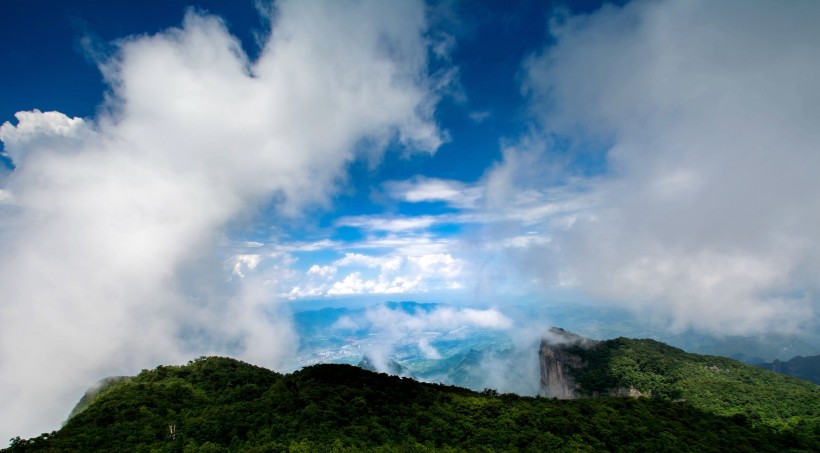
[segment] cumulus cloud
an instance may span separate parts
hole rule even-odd
[[[312,275],[316,275],[322,278],[328,278],[333,276],[336,274],[337,268],[334,266],[324,266],[314,265],[309,269],[308,274]]]
[[[21,111],[16,113],[17,127],[6,121],[0,128],[0,140],[4,145],[4,154],[10,158],[15,165],[20,165],[26,152],[31,149],[46,148],[54,144],[60,143],[65,147],[65,142],[70,142],[74,139],[79,139],[89,132],[88,126],[82,118],[70,118],[62,113],[53,111],[43,112],[36,109],[32,111]]]
[[[401,267],[402,258],[398,256],[392,256],[380,257],[372,256],[356,253],[346,253],[344,258],[337,260],[334,264],[337,266],[353,266],[358,265],[368,267],[378,267],[383,271],[396,271]]]
[[[787,8],[767,2],[670,1],[633,2],[621,7],[607,5],[588,16],[556,17],[551,24],[554,43],[524,63],[524,85],[547,145],[529,153],[551,163],[558,152],[549,140],[556,136],[573,144],[571,159],[594,161],[604,143],[606,174],[585,181],[594,203],[554,233],[550,247],[541,247],[541,259],[530,256],[535,274],[554,284],[560,273],[595,299],[632,307],[650,316],[668,319],[674,329],[695,328],[721,333],[790,332],[816,329],[820,304],[816,274],[820,259],[820,198],[820,181],[815,174],[820,165],[820,108],[819,36],[820,4],[796,1]],[[515,159],[527,153],[511,155],[494,172],[500,181],[514,181],[511,186],[498,185],[499,193],[538,181],[522,172]],[[548,190],[550,182],[541,182],[539,190]]]
[[[289,290],[288,297],[293,298],[366,294],[394,294],[423,293],[433,290],[459,289],[462,285],[460,281],[464,266],[464,261],[446,253],[411,255],[370,255],[348,252],[345,256],[326,266],[312,265],[306,274],[306,278]],[[338,273],[345,274],[341,278],[334,280]]]
[[[246,271],[251,271],[255,269],[259,264],[261,260],[261,256],[256,254],[241,254],[233,256],[233,273],[239,277],[244,278],[245,276],[242,270],[244,267]]]
[[[55,429],[83,390],[102,375],[130,373],[161,363],[184,361],[199,354],[230,353],[262,365],[277,366],[295,347],[294,331],[275,303],[276,276],[261,278],[259,253],[228,257],[219,245],[231,226],[251,217],[260,204],[274,201],[280,214],[295,214],[307,204],[324,203],[342,179],[345,164],[363,154],[377,157],[388,143],[397,142],[406,148],[433,153],[443,138],[431,117],[438,96],[427,73],[424,6],[417,2],[353,2],[324,4],[279,1],[271,33],[258,59],[251,62],[220,19],[189,11],[181,27],[154,35],[128,38],[117,43],[117,52],[100,65],[111,91],[101,114],[92,119],[71,118],[58,112],[22,112],[0,128],[0,137],[16,168],[5,181],[0,212],[0,284],[4,291],[0,315],[0,364],[1,436],[34,435]]]

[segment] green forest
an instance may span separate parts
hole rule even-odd
[[[820,387],[808,381],[763,370],[729,358],[688,353],[663,343],[648,339],[621,338],[599,342],[590,347],[570,346],[568,350],[582,358],[586,366],[572,371],[582,393],[591,396],[602,393],[613,388],[633,388],[654,399],[683,402],[716,415],[748,418],[755,425],[764,424],[779,430],[817,431],[820,421]]]
[[[697,401],[683,400],[672,390],[659,387],[661,393],[672,392],[670,398],[584,398],[570,401],[502,394],[490,389],[480,392],[381,374],[348,365],[316,365],[285,375],[228,358],[205,357],[183,366],[161,366],[128,379],[114,380],[65,424],[61,430],[31,439],[12,438],[8,452],[46,451],[55,452],[118,451],[149,452],[292,452],[563,451],[820,451],[820,429],[815,419],[792,415],[785,419],[777,419],[777,404],[767,400],[731,416],[704,409]],[[804,398],[815,416],[819,400],[816,386]],[[617,377],[592,371],[586,379],[608,380]],[[627,372],[631,364],[613,373]]]

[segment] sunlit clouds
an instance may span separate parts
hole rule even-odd
[[[297,215],[305,206],[326,204],[342,179],[345,164],[360,156],[372,158],[394,143],[409,152],[433,153],[443,139],[431,117],[437,97],[427,71],[424,6],[418,2],[329,4],[278,2],[270,35],[258,60],[251,61],[219,18],[189,10],[180,26],[155,35],[128,37],[117,43],[115,53],[99,64],[112,92],[97,117],[85,120],[53,112],[21,112],[15,124],[5,123],[0,131],[6,152],[16,167],[3,188],[2,214],[0,280],[3,291],[0,342],[3,436],[32,435],[55,428],[85,388],[101,376],[130,373],[161,363],[174,363],[204,354],[228,354],[273,367],[295,351],[296,340],[288,318],[279,314],[274,278],[253,274],[264,264],[263,249],[225,259],[223,238],[232,223],[252,215],[261,204],[273,201],[279,215]]]

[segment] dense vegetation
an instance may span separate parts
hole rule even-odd
[[[816,451],[820,448],[817,431],[797,431],[787,427],[779,430],[754,422],[745,416],[724,417],[701,410],[690,404],[659,399],[602,398],[568,401],[523,397],[487,390],[481,393],[455,387],[420,383],[410,379],[379,374],[348,365],[315,365],[286,376],[227,358],[202,358],[180,367],[160,367],[111,384],[59,431],[28,440],[14,439],[8,451],[133,451],[137,452],[242,451],[385,451],[736,451]]]
[[[617,388],[635,388],[645,396],[671,401],[684,401],[699,409],[721,416],[743,417],[756,425],[766,425],[779,430],[799,431],[808,436],[820,436],[820,386],[792,377],[765,371],[729,358],[688,353],[657,341],[618,338],[597,343],[591,347],[572,346],[571,352],[582,357],[588,366],[574,371],[574,376],[585,394],[605,393]]]

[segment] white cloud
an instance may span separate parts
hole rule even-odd
[[[463,269],[463,262],[449,254],[427,254],[429,255],[412,256],[408,257],[408,261],[416,266],[423,275],[436,275],[444,277],[448,279],[458,277],[461,273]]]
[[[278,286],[287,275],[286,256],[247,255],[228,267],[220,245],[231,222],[245,220],[262,203],[273,198],[280,213],[294,214],[307,204],[326,202],[361,143],[370,143],[369,157],[376,157],[391,140],[431,153],[443,139],[432,118],[437,96],[432,90],[436,83],[427,77],[424,5],[419,2],[372,2],[318,3],[278,1],[272,33],[258,61],[250,61],[219,19],[188,12],[181,28],[120,41],[115,57],[101,66],[111,90],[108,103],[93,120],[71,119],[57,112],[21,112],[16,125],[3,124],[0,135],[17,168],[5,179],[4,198],[13,199],[14,207],[0,206],[0,285],[5,290],[0,311],[0,398],[3,402],[0,437],[28,436],[55,429],[84,389],[101,376],[136,372],[159,363],[183,362],[202,353],[228,353],[273,367],[294,350],[295,333],[273,302]],[[272,261],[275,272],[260,272],[267,260]],[[246,277],[228,282],[232,270]]]
[[[355,272],[346,276],[343,280],[333,283],[332,287],[327,291],[327,295],[340,295],[361,294],[369,292],[375,287],[375,282],[369,280],[365,282],[361,277],[361,273]]]
[[[575,216],[529,261],[547,281],[555,282],[561,273],[597,299],[635,308],[654,317],[668,317],[674,328],[694,327],[721,333],[816,330],[820,305],[815,271],[820,264],[820,197],[820,182],[814,169],[820,168],[819,104],[820,61],[816,44],[820,42],[820,3],[792,2],[787,7],[765,2],[633,1],[624,7],[606,6],[594,14],[553,22],[554,44],[525,63],[525,89],[546,136],[560,136],[578,145],[564,158],[598,159],[591,150],[610,143],[605,159],[609,175],[586,182],[594,201]],[[518,190],[538,185],[539,178],[518,171],[517,155],[510,154],[494,172],[502,189]],[[547,137],[544,151],[533,151],[542,170],[556,159]]]
[[[310,267],[308,271],[308,275],[315,275],[322,278],[329,278],[335,275],[337,271],[337,266],[320,266],[315,264]]]
[[[369,216],[347,217],[341,220],[340,225],[357,227],[369,231],[412,232],[443,224],[490,224],[504,222],[513,222],[531,225],[547,222],[553,223],[565,221],[579,212],[587,210],[595,201],[594,194],[586,194],[590,181],[582,181],[575,178],[557,187],[543,187],[543,181],[552,179],[545,176],[543,171],[533,171],[543,167],[541,159],[545,144],[541,143],[537,146],[505,148],[503,165],[492,166],[481,182],[474,184],[417,176],[409,180],[387,182],[385,186],[392,198],[413,203],[437,201],[445,202],[458,211],[441,214],[410,217],[382,216]],[[529,180],[537,183],[527,186],[521,184]]]
[[[412,203],[441,201],[458,208],[474,208],[483,195],[480,187],[468,185],[460,181],[429,178],[422,176],[417,176],[413,179],[402,181],[395,181],[384,184],[392,198]]]
[[[358,216],[356,217],[344,217],[339,219],[336,223],[337,226],[344,226],[360,228],[369,231],[381,231],[397,233],[423,230],[430,227],[437,222],[436,216],[397,217],[367,216]]]
[[[435,290],[447,290],[458,289],[462,287],[461,279],[465,265],[464,261],[449,254],[409,255],[368,255],[357,253],[348,253],[342,258],[337,260],[330,266],[312,265],[304,279],[288,290],[288,297],[292,298],[315,297],[320,295],[331,296],[363,294],[396,294],[423,293]],[[331,281],[340,269],[348,269],[343,278],[335,281]],[[317,281],[316,276],[323,277]]]
[[[334,282],[324,294],[328,296],[369,294],[399,294],[417,292],[421,279],[420,275],[412,278],[401,275],[390,277],[383,274],[375,279],[363,279],[360,272],[354,272],[349,274],[342,280]]]
[[[15,165],[20,165],[27,150],[48,148],[52,143],[63,143],[71,139],[80,139],[89,132],[86,122],[79,117],[71,118],[59,112],[52,111],[42,112],[36,109],[32,111],[20,111],[15,114],[18,123],[16,127],[6,120],[0,127],[0,139],[4,144],[5,154],[9,156]]]
[[[254,270],[259,264],[261,260],[261,256],[257,254],[241,254],[233,256],[233,273],[243,279],[245,276],[242,271],[243,267],[248,271]]]
[[[419,349],[426,358],[436,360],[441,358],[440,354],[430,343],[429,339],[426,337],[422,337],[417,344]]]
[[[453,244],[453,240],[447,239],[438,239],[432,238],[428,235],[416,236],[409,236],[387,235],[388,236],[377,238],[370,238],[352,245],[351,248],[360,249],[393,249],[395,254],[404,255],[417,255],[441,253],[446,253]]]
[[[481,310],[468,308],[436,307],[431,310],[418,310],[412,313],[397,309],[392,309],[384,304],[366,310],[364,317],[367,324],[378,329],[379,328],[401,333],[402,335],[408,332],[422,332],[432,330],[452,330],[465,326],[493,329],[508,329],[512,327],[512,321],[495,308]]]
[[[324,287],[320,286],[302,285],[296,285],[298,286],[293,286],[290,290],[284,297],[287,297],[291,299],[297,299],[315,297],[321,297],[326,295],[326,291]]]
[[[401,258],[397,256],[388,256],[380,257],[355,253],[346,253],[344,258],[337,260],[334,264],[337,266],[363,266],[372,268],[377,267],[384,269],[386,267],[395,270],[399,267]]]
[[[310,252],[328,249],[333,249],[338,248],[341,244],[337,242],[325,239],[317,241],[305,243],[303,242],[298,242],[284,243],[277,246],[278,249],[288,252]]]

